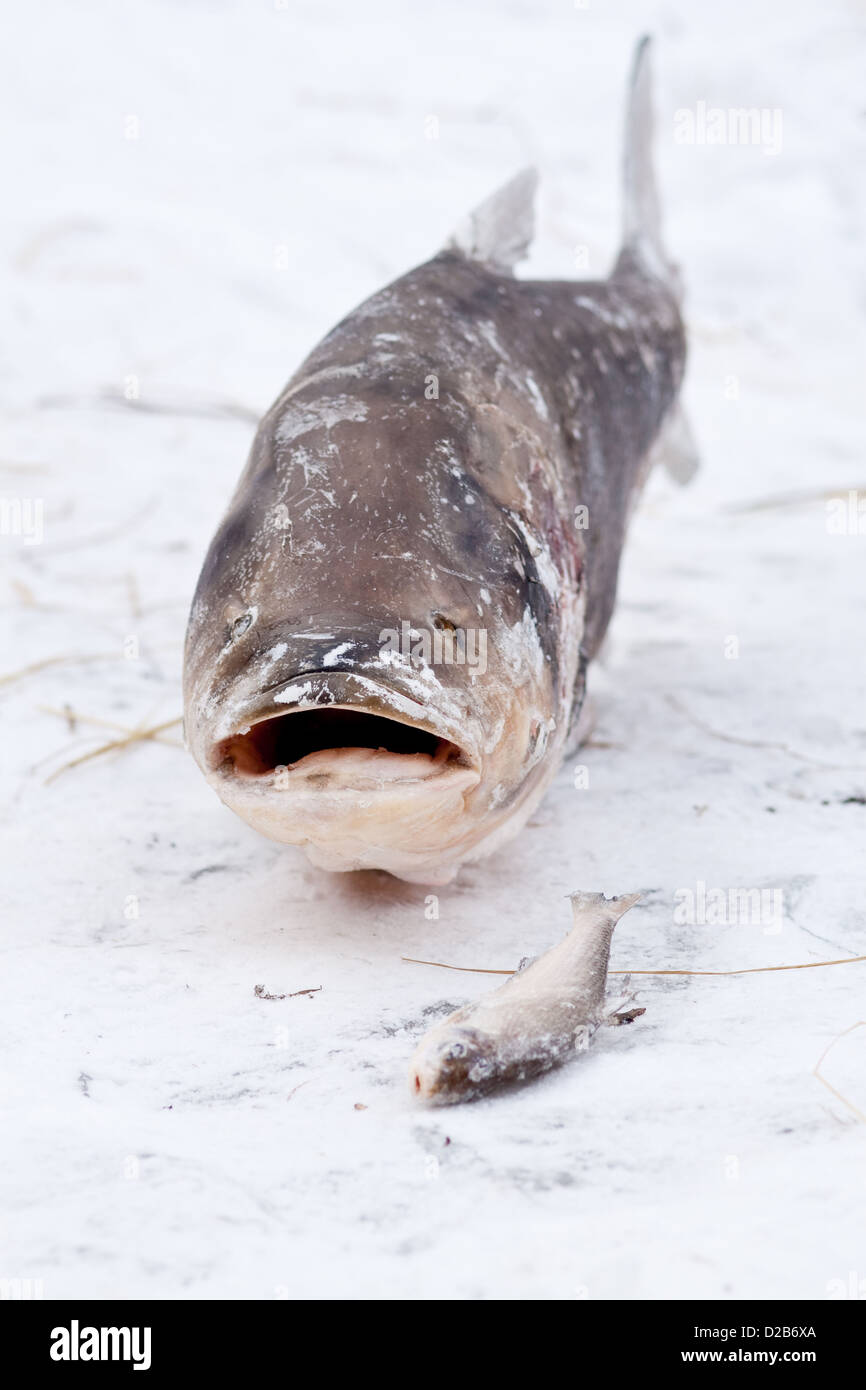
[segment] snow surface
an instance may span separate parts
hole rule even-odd
[[[86,3],[19,7],[0,55],[4,156],[1,496],[43,500],[43,543],[3,535],[4,673],[67,656],[1,688],[5,734],[2,1015],[5,1075],[1,1277],[41,1280],[45,1296],[456,1298],[822,1297],[865,1277],[866,1123],[866,1026],[840,1039],[822,1069],[847,1106],[812,1074],[823,1049],[865,1015],[866,965],[728,977],[636,979],[647,1014],[631,1028],[603,1031],[586,1057],[521,1092],[444,1112],[412,1107],[404,1067],[423,1028],[496,980],[404,963],[402,955],[504,969],[554,943],[568,927],[568,890],[647,891],[615,936],[613,968],[727,970],[865,954],[864,534],[832,535],[822,490],[864,487],[864,12],[852,1],[727,4],[476,3]],[[529,162],[541,169],[538,242],[524,274],[603,274],[616,248],[623,87],[633,41],[644,28],[657,34],[658,153],[667,241],[684,268],[692,349],[686,395],[704,464],[686,491],[656,475],[633,526],[605,668],[595,669],[596,744],[563,772],[521,839],[437,895],[375,874],[332,877],[257,836],[219,804],[178,742],[178,731],[47,777],[115,735],[85,718],[132,727],[178,716],[181,642],[196,571],[262,413],[309,347],[354,303],[436,249],[475,203]],[[783,148],[677,144],[674,113],[699,104],[782,110]],[[680,925],[677,892],[698,885],[782,890],[781,925]],[[793,494],[806,500],[749,511],[744,504]],[[82,718],[73,732],[55,712],[67,706]]]

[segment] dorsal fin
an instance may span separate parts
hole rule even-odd
[[[470,259],[479,261],[501,272],[510,272],[518,261],[526,257],[534,233],[534,196],[537,184],[537,171],[531,166],[521,171],[478,206],[455,230],[445,249],[458,251]]]

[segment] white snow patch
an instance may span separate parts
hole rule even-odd
[[[327,667],[334,666],[344,654],[353,648],[356,644],[350,641],[347,641],[340,644],[327,653],[323,658],[323,665]]]
[[[358,396],[341,395],[334,397],[327,397],[320,401],[297,403],[291,401],[281,412],[279,423],[275,431],[275,438],[282,443],[291,442],[315,430],[322,429],[329,431],[339,424],[347,422],[362,422],[367,418],[368,408],[365,402]]]
[[[549,548],[543,539],[538,536],[519,513],[510,510],[509,515],[522,534],[532,557],[540,580],[554,601],[559,597],[562,585],[561,577],[552,559]]]
[[[290,685],[274,696],[275,703],[282,704],[294,704],[306,699],[313,693],[313,681],[305,681],[307,682]]]

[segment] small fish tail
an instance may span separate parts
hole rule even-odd
[[[625,913],[639,901],[642,895],[638,892],[608,898],[602,893],[590,893],[577,891],[569,894],[575,923],[576,925],[583,916],[588,921],[601,917],[611,926],[615,925]]]

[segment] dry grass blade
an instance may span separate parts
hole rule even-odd
[[[677,969],[643,970],[633,969],[608,971],[608,975],[649,976],[715,976],[720,977],[817,968],[866,961],[866,955],[824,961],[748,968],[729,970],[708,971]],[[468,973],[477,973],[501,975],[513,975],[515,970],[464,967],[441,962],[424,960],[402,956],[404,962],[430,966]]]
[[[24,607],[36,607],[37,604],[35,596],[31,588],[18,579],[14,578],[10,581],[10,586]]]
[[[88,549],[119,538],[140,526],[156,509],[159,499],[155,496],[140,505],[126,518],[102,530],[44,548],[48,558],[82,549]]]
[[[113,730],[129,736],[135,736],[140,734],[140,728],[134,728],[105,719],[93,716],[84,715],[70,708],[59,709],[48,706],[38,706],[38,711],[63,719],[73,726],[82,723]],[[170,747],[182,748],[183,744],[176,740],[163,737],[161,733],[151,733],[150,737],[155,741]],[[181,722],[179,718],[172,722]]]
[[[743,747],[781,752],[795,759],[826,770],[859,771],[866,770],[862,767],[853,768],[849,765],[832,764],[809,756],[794,749],[784,743],[778,742],[746,739],[714,728],[695,715],[672,693],[666,697],[669,704],[698,728],[712,737],[724,742]]]
[[[104,653],[61,656],[46,658],[15,671],[0,675],[0,686],[13,683],[56,665],[71,663],[86,663],[95,661],[116,660],[123,659],[118,651]]]
[[[818,501],[827,501],[853,492],[859,494],[866,492],[866,487],[850,486],[799,491],[761,498],[752,501],[727,504],[722,510],[730,514],[746,514],[770,510],[791,508]]]
[[[411,963],[442,968],[465,973],[474,973],[498,975],[512,975],[516,971],[501,969],[465,967],[442,962],[424,960],[401,956],[401,960],[407,963]]]
[[[147,414],[183,418],[209,418],[214,419],[231,418],[255,424],[260,420],[262,412],[232,400],[196,400],[190,399],[177,401],[144,399],[139,397],[131,397],[113,388],[106,388],[96,395],[90,396],[53,395],[41,397],[36,404],[41,408],[53,410],[117,408]]]
[[[813,1069],[813,1075],[844,1105],[862,1122],[866,1124],[866,1115],[840,1092],[821,1073],[821,1066],[831,1051],[842,1039],[858,1029],[866,1026],[866,1020],[862,1020],[853,1024],[835,1037],[831,1041],[824,1050]]]
[[[44,780],[44,785],[48,785],[64,773],[93,759],[143,741],[156,741],[156,736],[166,730],[182,722],[179,716],[155,726],[134,730],[121,739],[113,740],[63,765]]]

